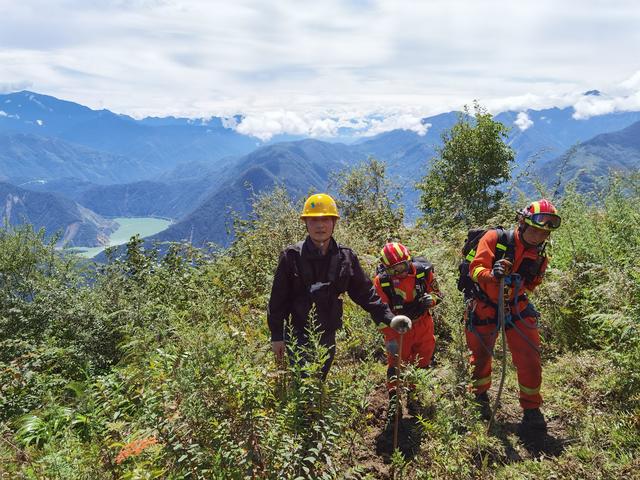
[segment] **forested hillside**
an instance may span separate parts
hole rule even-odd
[[[62,257],[27,226],[0,236],[0,478],[275,478],[586,478],[635,478],[640,465],[640,264],[637,253],[640,249],[640,178],[636,174],[625,180],[616,179],[597,201],[569,191],[555,200],[564,223],[553,235],[551,269],[532,299],[542,314],[544,411],[550,426],[543,448],[533,448],[515,434],[520,412],[517,400],[517,384],[510,361],[505,389],[494,429],[488,434],[469,390],[471,380],[461,322],[463,304],[455,285],[465,225],[448,228],[405,227],[393,220],[378,228],[384,216],[400,207],[391,199],[383,203],[373,190],[354,198],[350,187],[359,178],[346,177],[339,192],[339,205],[346,213],[338,224],[337,240],[356,249],[369,274],[373,274],[381,242],[374,234],[392,234],[417,253],[432,259],[446,300],[436,309],[437,365],[426,371],[407,369],[407,380],[415,383],[424,406],[423,416],[401,420],[400,451],[392,456],[389,437],[383,430],[386,399],[382,338],[364,312],[346,300],[344,329],[339,333],[337,358],[325,384],[297,368],[278,369],[273,360],[264,315],[278,254],[284,246],[305,236],[298,216],[301,207],[280,190],[253,198],[253,218],[237,226],[236,239],[229,249],[209,254],[176,245],[163,259],[133,238],[124,257],[94,268],[70,256]],[[515,206],[504,199],[490,224],[511,225]],[[348,210],[363,200],[374,208]],[[500,348],[494,374],[499,371]]]
[[[47,240],[52,239],[55,235],[59,235],[57,241],[59,246],[98,246],[107,244],[109,235],[118,227],[117,222],[102,217],[94,212],[71,200],[56,194],[26,190],[0,181],[0,218],[3,228],[24,224],[34,225],[45,230]]]

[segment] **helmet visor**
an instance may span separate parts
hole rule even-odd
[[[403,261],[403,262],[398,263],[389,267],[385,268],[387,274],[394,276],[395,275],[399,275],[409,271],[409,265],[407,261]]]
[[[554,230],[560,227],[561,223],[561,217],[555,214],[547,213],[536,213],[538,214],[533,214],[525,219],[525,222],[537,228],[548,230]]]

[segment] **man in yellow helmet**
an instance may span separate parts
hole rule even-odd
[[[335,354],[335,333],[342,325],[343,309],[341,295],[347,292],[352,300],[370,313],[375,322],[389,325],[393,316],[388,306],[381,301],[370,279],[362,269],[355,253],[349,248],[338,244],[333,238],[334,229],[339,216],[335,201],[328,194],[316,194],[309,197],[304,204],[301,218],[305,223],[308,235],[304,241],[286,247],[281,254],[275,274],[268,307],[267,318],[271,334],[272,348],[278,362],[284,358],[285,344],[294,342],[301,347],[309,345],[309,329],[317,329],[320,336],[320,344],[326,347],[329,355],[322,369],[323,379],[327,375]],[[315,308],[312,323],[309,318],[313,306]]]

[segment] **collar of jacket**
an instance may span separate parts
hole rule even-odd
[[[317,259],[326,257],[321,252],[314,244],[310,237],[308,235],[303,245],[303,250],[302,254],[308,258],[313,259]],[[338,246],[336,241],[331,237],[329,241],[329,246],[327,252],[327,257],[338,252]]]

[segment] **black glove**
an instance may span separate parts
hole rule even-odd
[[[433,306],[436,302],[434,297],[433,296],[433,295],[427,293],[422,297],[420,298],[420,302],[424,307],[429,308]]]
[[[397,315],[391,320],[390,327],[399,333],[403,334],[410,330],[412,326],[411,320],[407,317],[403,315]]]
[[[492,271],[492,276],[497,279],[503,278],[511,273],[512,263],[506,259],[500,259],[494,263]]]

